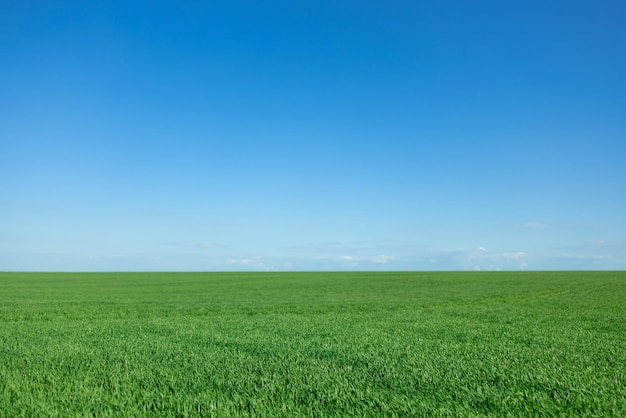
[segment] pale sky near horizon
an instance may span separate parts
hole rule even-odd
[[[620,1],[214,1],[71,1],[37,2],[0,1],[0,271],[446,270],[626,269],[626,2]]]

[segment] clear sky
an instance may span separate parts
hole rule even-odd
[[[427,1],[23,1],[0,1],[0,270],[100,271],[173,270],[411,270],[626,269],[626,2],[621,0]]]

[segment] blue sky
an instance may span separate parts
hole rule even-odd
[[[110,1],[0,2],[0,270],[56,271],[249,270],[457,270],[626,269],[626,3],[619,1],[446,1],[236,1]]]

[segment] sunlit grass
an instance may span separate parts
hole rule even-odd
[[[529,416],[558,415],[626,416],[626,272],[496,272],[488,273],[122,273],[97,274],[0,273],[0,416],[154,415],[367,416],[377,415],[432,416]]]

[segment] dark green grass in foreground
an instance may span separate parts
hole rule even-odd
[[[489,415],[536,416],[560,415],[626,416],[626,272],[524,272],[516,273],[233,273],[52,274],[0,273],[0,416],[173,415],[356,416],[398,415],[451,416]]]

